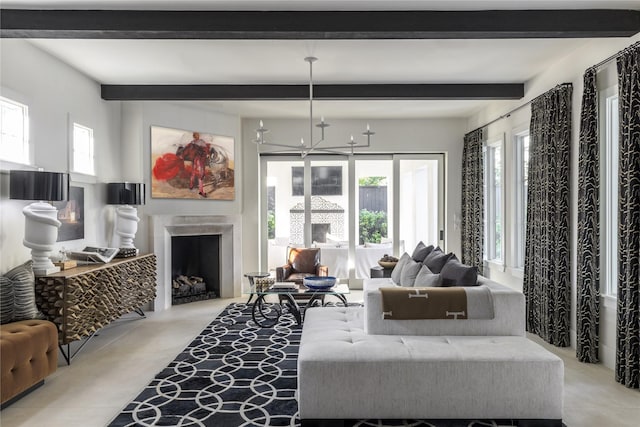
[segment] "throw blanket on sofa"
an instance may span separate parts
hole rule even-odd
[[[488,287],[483,286],[475,287],[458,287],[436,288],[404,287],[380,288],[383,308],[383,319],[399,320],[416,319],[494,319],[492,295]]]

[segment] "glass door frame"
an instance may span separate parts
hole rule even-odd
[[[259,207],[260,211],[258,217],[259,243],[259,264],[262,269],[267,267],[268,238],[267,221],[267,163],[271,161],[304,161],[304,204],[305,208],[304,243],[305,247],[310,247],[312,243],[311,222],[311,162],[332,160],[347,161],[348,188],[349,194],[348,201],[348,236],[349,282],[356,280],[355,261],[358,232],[356,216],[356,194],[357,188],[355,164],[357,160],[392,160],[393,180],[393,228],[390,236],[393,241],[393,253],[400,257],[400,206],[398,202],[400,195],[400,160],[438,160],[438,225],[439,235],[438,243],[442,249],[446,251],[446,189],[445,185],[446,169],[446,153],[417,153],[415,154],[357,154],[353,155],[311,154],[302,159],[297,155],[289,155],[281,154],[277,155],[263,154],[259,155]],[[405,248],[407,252],[413,248]]]

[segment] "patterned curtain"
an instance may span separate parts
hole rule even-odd
[[[535,99],[531,105],[529,177],[527,220],[525,255],[525,269],[523,289],[525,295],[527,330],[538,335],[551,344],[564,347],[570,345],[570,305],[571,285],[570,281],[569,200],[571,122],[571,105],[572,85],[565,84],[556,87]]]
[[[477,267],[479,275],[483,273],[484,220],[484,194],[483,151],[483,129],[477,129],[465,135],[464,140],[462,172],[462,208],[461,231],[461,242],[462,248],[461,261],[465,264]]]
[[[617,336],[616,367],[615,371],[616,381],[630,388],[639,388],[640,354],[640,310],[639,306],[640,292],[640,115],[640,44],[635,44],[621,53],[617,60],[620,116],[619,121],[620,128],[619,141],[619,184],[618,279]]]
[[[600,235],[599,231],[600,223],[599,179],[600,181],[598,129],[598,112],[596,80],[596,69],[592,68],[585,71],[581,114],[578,171],[578,218],[577,241],[577,341],[576,355],[580,362],[598,363],[600,298],[599,281],[600,270],[599,261]]]

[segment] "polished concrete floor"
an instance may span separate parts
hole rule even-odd
[[[232,300],[212,300],[176,306],[164,312],[150,312],[145,320],[133,315],[128,315],[105,328],[85,346],[68,367],[61,358],[58,371],[47,379],[45,385],[0,412],[0,426],[5,427],[95,427],[107,425],[144,387],[164,367],[230,302],[247,300],[243,298]],[[545,346],[565,360],[564,420],[568,427],[637,427],[640,423],[640,391],[628,389],[616,383],[612,371],[600,365],[590,365],[577,362],[574,350]],[[362,291],[355,291],[349,296],[352,301],[362,300]]]

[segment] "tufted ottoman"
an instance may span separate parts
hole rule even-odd
[[[564,370],[562,360],[539,345],[522,336],[435,336],[369,335],[364,333],[363,308],[310,308],[305,314],[298,361],[298,396],[300,417],[303,426],[326,425],[341,425],[343,419],[476,419],[519,420],[520,426],[562,426]]]
[[[23,393],[42,384],[45,378],[57,369],[58,351],[58,332],[56,327],[52,322],[44,320],[24,320],[0,325],[0,386],[1,390],[0,399],[3,406],[12,399],[19,396]]]

